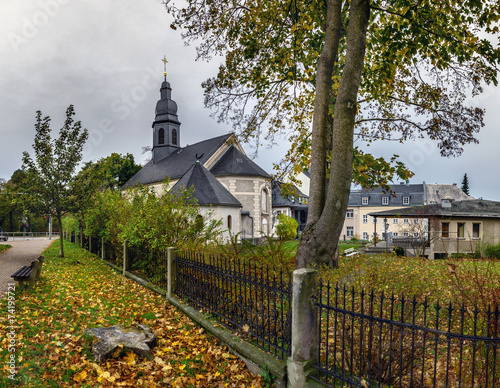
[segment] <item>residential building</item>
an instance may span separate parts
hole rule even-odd
[[[395,217],[372,217],[371,213],[384,210],[389,211],[404,208],[415,208],[426,204],[441,203],[442,199],[455,200],[469,200],[474,198],[467,195],[455,184],[428,184],[424,182],[420,184],[401,183],[392,186],[388,192],[380,188],[369,190],[364,189],[351,191],[341,238],[348,240],[354,237],[364,240],[373,240],[375,233],[378,239],[386,240],[386,238],[399,237],[423,237],[422,235],[427,229],[425,219],[406,217],[401,218]]]
[[[305,227],[307,219],[307,211],[308,207],[307,203],[308,197],[301,192],[297,187],[291,187],[295,194],[287,195],[283,194],[283,183],[274,181],[272,183],[272,195],[273,217],[273,231],[276,224],[276,219],[279,214],[284,214],[293,218],[298,222],[298,234],[300,234]]]
[[[388,218],[395,217],[399,219],[403,218],[424,220],[428,220],[426,237],[416,244],[404,242],[400,245],[407,250],[407,254],[415,254],[418,248],[423,256],[433,259],[443,258],[455,253],[473,253],[478,249],[480,244],[498,244],[500,240],[500,202],[477,199],[472,199],[457,201],[444,198],[439,204],[435,203],[414,208],[402,208],[370,213],[373,218]],[[398,246],[398,242],[395,238],[391,244]]]

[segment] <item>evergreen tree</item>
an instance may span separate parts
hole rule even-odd
[[[461,188],[464,193],[468,195],[470,195],[469,190],[469,180],[467,174],[468,173],[465,173],[462,181],[462,185]]]

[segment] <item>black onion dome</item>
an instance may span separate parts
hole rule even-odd
[[[156,116],[155,121],[170,121],[178,123],[177,109],[177,105],[175,101],[171,99],[171,89],[170,84],[166,81],[164,81],[161,86],[160,93],[161,91],[161,99],[157,103],[155,112]]]

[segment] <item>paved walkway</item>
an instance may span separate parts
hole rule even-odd
[[[47,238],[34,238],[34,239],[18,241],[20,240],[3,242],[2,245],[5,244],[11,245],[13,247],[0,254],[0,298],[2,298],[7,289],[7,284],[13,282],[11,275],[23,266],[28,265],[42,253],[56,238],[50,240]]]

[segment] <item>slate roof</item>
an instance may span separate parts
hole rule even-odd
[[[424,204],[425,193],[423,184],[397,184],[392,186],[390,190],[395,193],[395,197],[391,192],[384,193],[381,188],[377,188],[370,190],[366,190],[366,189],[351,191],[348,204],[350,206],[395,206],[419,206]],[[382,205],[382,197],[388,197],[389,199],[388,205]],[[403,205],[403,197],[409,197],[409,205]],[[368,205],[362,205],[362,198],[367,196],[368,200]]]
[[[426,194],[426,200],[429,205],[435,203],[440,204],[443,199],[452,199],[458,201],[475,199],[465,193],[455,184],[425,184]]]
[[[227,206],[242,207],[241,203],[198,161],[197,160],[186,173],[172,188],[172,192],[176,193],[187,188],[193,187],[194,191],[192,196],[197,200],[198,205],[207,206]]]
[[[270,178],[270,175],[261,168],[247,156],[240,151],[232,144],[225,153],[215,164],[209,171],[216,177],[225,176],[232,176],[236,175],[241,176],[256,176]]]
[[[272,204],[273,208],[284,207],[288,207],[294,210],[307,210],[308,204],[300,203],[298,199],[287,196],[282,195],[281,182],[273,181],[272,184]],[[295,187],[297,194],[299,197],[307,199],[308,197],[302,193],[299,189]]]
[[[416,217],[427,218],[432,216],[447,217],[463,217],[486,218],[500,218],[500,202],[478,199],[469,199],[471,200],[455,201],[451,201],[451,207],[444,207],[440,204],[433,204],[417,207],[397,209],[370,213],[371,216],[384,217]]]
[[[203,141],[182,148],[156,163],[151,160],[122,187],[127,188],[140,184],[144,185],[163,181],[166,176],[172,179],[182,178],[198,159],[203,164],[228,140],[231,134],[226,134]]]

